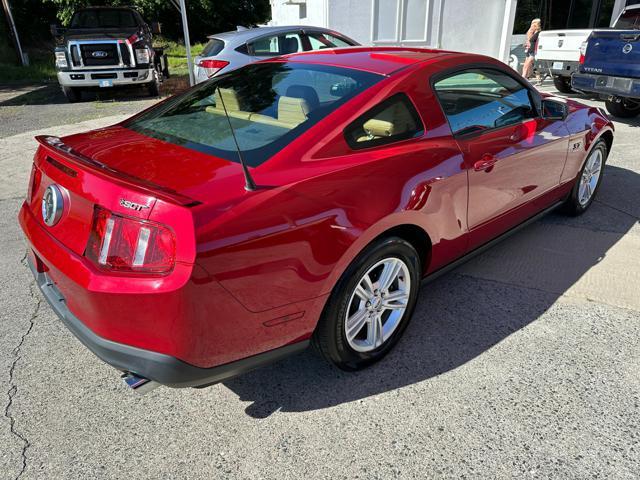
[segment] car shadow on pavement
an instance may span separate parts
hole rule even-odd
[[[299,412],[326,408],[358,400],[428,380],[451,371],[475,359],[514,333],[540,318],[550,307],[590,269],[602,260],[610,249],[637,223],[640,216],[640,207],[628,201],[632,198],[640,198],[640,175],[624,168],[607,166],[597,200],[583,216],[573,218],[554,213],[528,227],[464,266],[422,287],[414,317],[404,336],[393,351],[379,363],[363,371],[352,373],[343,372],[329,365],[310,349],[280,362],[224,382],[225,386],[238,395],[240,400],[250,402],[245,411],[252,418],[265,418],[275,412]],[[497,279],[481,278],[473,275],[475,261],[497,274]],[[527,280],[532,271],[544,287],[538,288]],[[590,230],[594,235],[584,235]]]

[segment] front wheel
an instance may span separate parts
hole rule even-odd
[[[619,97],[614,97],[611,99],[606,100],[605,104],[608,111],[611,115],[621,118],[632,118],[638,116],[640,113],[640,101],[636,101]]]
[[[69,102],[72,103],[78,102],[81,98],[81,92],[79,88],[77,87],[70,87],[62,86],[62,89],[63,93]]]
[[[571,87],[571,79],[568,77],[554,75],[553,80],[555,88],[560,92],[566,94],[574,92]]]
[[[575,216],[580,215],[586,211],[593,201],[602,180],[602,175],[608,153],[606,143],[601,139],[591,150],[579,175],[569,197],[564,206],[565,213]]]
[[[412,245],[399,237],[389,237],[376,242],[366,249],[349,267],[338,282],[326,306],[314,335],[314,345],[328,361],[345,370],[358,370],[378,361],[390,351],[400,338],[407,326],[414,310],[420,285],[421,268],[420,257]]]
[[[148,84],[148,93],[150,97],[159,97],[160,95],[160,81],[158,72],[154,70],[152,73],[153,77],[154,77],[153,81]]]

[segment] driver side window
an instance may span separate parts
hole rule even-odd
[[[434,84],[434,89],[454,135],[462,135],[474,133],[520,123],[531,118],[535,118],[537,114],[528,89],[512,77],[498,70],[486,69],[471,69],[455,73],[440,80]]]

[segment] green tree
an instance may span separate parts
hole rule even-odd
[[[235,29],[236,25],[251,26],[265,22],[270,19],[270,6],[268,0],[186,0],[189,25],[192,41],[202,41],[210,34]],[[149,21],[160,21],[163,26],[163,35],[173,39],[181,38],[182,29],[180,15],[169,0],[45,0],[57,7],[57,18],[63,25],[67,25],[75,11],[79,8],[91,5],[108,5],[112,6],[129,5],[133,6]]]

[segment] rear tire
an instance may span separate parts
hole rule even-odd
[[[572,216],[577,216],[583,214],[590,206],[594,200],[598,190],[602,181],[604,169],[608,154],[607,146],[604,140],[599,140],[591,150],[576,180],[570,195],[563,207],[565,213]],[[594,174],[598,175],[594,179]]]
[[[611,115],[621,118],[632,118],[640,115],[640,101],[635,101],[619,97],[614,97],[611,99],[606,100],[605,104],[608,111]]]
[[[70,103],[75,103],[81,100],[81,90],[77,87],[70,87],[62,86],[62,89],[63,93],[67,99]]]
[[[313,344],[326,360],[344,370],[359,370],[380,360],[392,349],[404,332],[414,311],[420,286],[421,272],[420,257],[412,245],[399,237],[388,237],[375,242],[364,250],[346,270],[336,285],[326,305],[313,337]]]
[[[162,65],[162,74],[164,78],[165,79],[171,78],[170,77],[170,75],[168,62],[168,58],[166,54],[164,54],[163,53],[161,67]]]
[[[555,87],[559,92],[567,94],[573,92],[573,89],[571,87],[571,79],[568,77],[554,75],[553,80]]]

